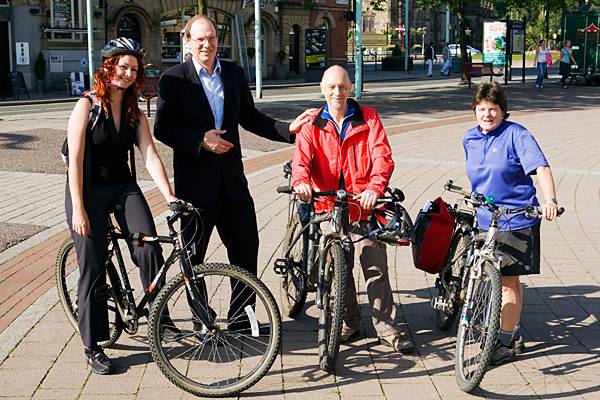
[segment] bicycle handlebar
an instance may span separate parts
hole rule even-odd
[[[453,184],[453,180],[449,180],[444,186],[445,190],[459,194],[465,197],[465,200],[472,204],[476,207],[480,206],[484,206],[493,211],[501,210],[501,214],[509,215],[507,214],[515,214],[524,212],[525,218],[530,219],[542,218],[542,212],[540,207],[532,206],[524,206],[513,209],[509,209],[501,208],[497,205],[493,204],[493,198],[487,198],[483,194],[468,191],[459,186]],[[557,211],[557,216],[561,216],[565,211],[565,207],[560,207]]]

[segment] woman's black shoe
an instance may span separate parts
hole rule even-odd
[[[113,368],[111,360],[109,359],[101,348],[95,349],[89,349],[85,348],[85,356],[89,365],[94,373],[104,375],[110,374],[113,372]]]

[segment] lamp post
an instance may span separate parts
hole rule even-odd
[[[556,45],[557,33],[555,32],[552,33],[553,43],[553,49],[556,50]]]
[[[424,26],[419,29],[421,29],[422,37],[422,47],[421,49],[423,57],[425,53],[425,36],[427,28]]]

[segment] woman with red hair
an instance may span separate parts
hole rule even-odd
[[[142,232],[156,236],[156,230],[148,204],[135,180],[134,167],[129,168],[128,159],[134,145],[138,147],[146,168],[167,202],[179,201],[174,196],[163,165],[158,155],[151,136],[148,121],[137,105],[138,91],[144,83],[143,54],[139,43],[127,38],[117,38],[109,42],[102,50],[103,64],[95,74],[93,90],[77,101],[68,123],[68,140],[69,164],[65,203],[67,220],[76,249],[80,273],[78,289],[78,322],[80,334],[85,348],[85,356],[94,373],[109,374],[113,370],[111,361],[104,353],[98,343],[109,339],[107,300],[95,299],[96,289],[106,284],[105,260],[107,253],[107,220],[110,210],[115,210],[115,217],[123,233]],[[128,243],[132,259],[140,269],[141,280],[146,289],[163,263],[162,250],[158,244],[147,243],[142,247]],[[92,125],[90,115],[93,108],[99,108],[98,120]]]

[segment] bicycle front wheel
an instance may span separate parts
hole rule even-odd
[[[79,333],[77,317],[78,313],[78,295],[79,271],[77,258],[73,240],[68,237],[62,244],[59,250],[55,264],[55,277],[57,289],[60,301],[68,320],[75,330]],[[114,299],[111,291],[107,289],[107,301],[109,321],[109,339],[98,343],[101,347],[105,348],[110,346],[116,342],[122,333],[122,322]],[[107,282],[111,282],[107,272]]]
[[[343,320],[343,313],[345,308],[347,268],[344,252],[340,242],[334,241],[329,246],[325,259],[324,278],[323,276],[322,308],[319,315],[318,335],[319,351],[319,364],[321,369],[327,372],[331,372],[334,370],[340,345]]]
[[[456,345],[455,368],[456,381],[460,389],[468,393],[477,388],[483,378],[491,359],[493,348],[498,335],[502,295],[501,286],[501,280],[499,272],[491,262],[485,260],[482,266],[482,276],[475,281],[472,296],[472,307],[465,306],[462,311],[460,319]],[[469,299],[465,299],[465,304],[469,304]]]
[[[301,237],[293,244],[293,240],[302,228],[302,224],[300,223],[297,210],[294,208],[292,215],[283,243],[282,249],[283,257],[287,254],[288,268],[281,280],[281,286],[283,298],[283,308],[286,315],[290,318],[295,319],[300,313],[304,307],[307,295],[307,279],[305,267],[305,259],[306,255],[305,248],[305,238]]]
[[[244,391],[260,380],[269,370],[278,354],[281,338],[281,318],[275,301],[268,289],[256,276],[239,267],[221,263],[209,263],[194,267],[195,281],[189,283],[195,285],[201,297],[193,300],[189,295],[182,274],[171,279],[159,293],[150,313],[149,322],[149,341],[152,357],[164,375],[178,387],[197,396],[214,397],[228,397]],[[193,313],[190,305],[194,300],[196,309],[204,310],[215,319],[212,327],[205,327]],[[172,332],[167,339],[166,330]]]

